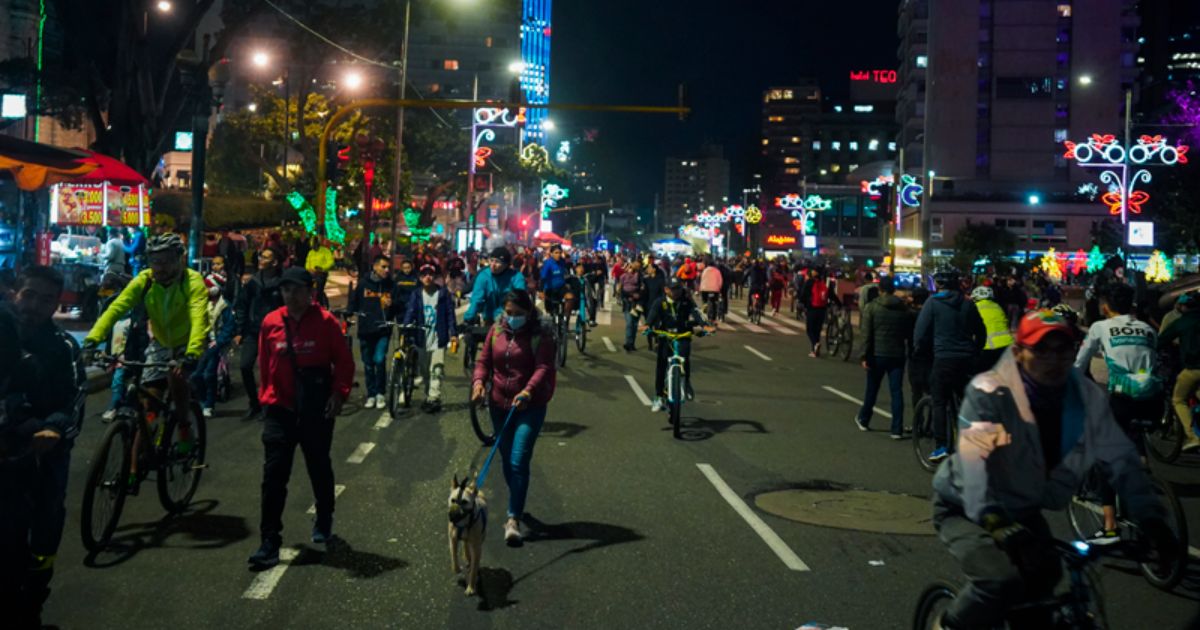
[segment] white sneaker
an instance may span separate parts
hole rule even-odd
[[[656,398],[653,403],[651,407],[651,412],[659,412],[664,410],[665,404],[662,398]]]
[[[363,404],[364,409],[371,409],[375,408],[376,404],[376,397],[372,396],[368,396],[365,400],[364,405]]]
[[[116,409],[108,409],[101,414],[102,419],[106,421],[110,421],[115,419],[117,413]]]
[[[505,533],[504,535],[505,543],[510,546],[520,546],[524,540],[518,524],[515,519],[509,519],[505,525]]]
[[[203,408],[202,411],[203,417],[207,418],[211,418],[213,415],[213,409],[211,408]]]
[[[380,409],[386,409],[386,397],[383,395],[377,395],[375,398],[376,407]]]

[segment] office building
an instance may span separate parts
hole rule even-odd
[[[724,157],[722,147],[710,145],[703,147],[699,154],[683,157],[670,157],[666,159],[663,205],[659,218],[659,227],[661,232],[672,232],[690,220],[695,215],[706,210],[719,211],[729,203],[730,164]]]
[[[551,16],[551,0],[523,0],[522,19],[520,26],[521,75],[520,82],[525,102],[532,105],[549,103],[550,98],[550,72],[552,27]],[[524,135],[526,142],[545,143],[546,137],[543,126],[549,112],[544,109],[531,108],[528,112]]]
[[[470,99],[477,95],[480,100],[507,99],[514,96],[513,83],[517,78],[510,66],[520,60],[518,27],[519,19],[516,6],[509,2],[485,2],[466,10],[447,11],[434,3],[414,2],[410,40],[408,82],[423,96],[429,98]]]
[[[1138,40],[1140,47],[1137,58],[1140,74],[1138,82],[1140,90],[1138,111],[1153,121],[1169,114],[1176,105],[1169,96],[1171,92],[1188,90],[1189,81],[1194,89],[1200,87],[1200,4],[1192,0],[1163,0],[1154,2],[1141,2],[1139,6],[1141,25]]]

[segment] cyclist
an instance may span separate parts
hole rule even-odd
[[[586,288],[586,283],[590,282],[586,274],[586,265],[582,260],[575,264],[573,275],[568,275],[565,279],[563,289],[563,304],[568,324],[570,320],[570,316],[573,311],[577,312],[579,322],[582,327],[590,324],[588,315],[595,303],[589,303]]]
[[[1000,626],[1006,618],[1013,628],[1048,627],[1048,619],[1019,619],[1008,609],[1020,600],[1051,594],[1061,572],[1056,555],[1047,548],[1051,533],[1042,510],[1063,510],[1082,481],[1095,464],[1101,464],[1163,563],[1173,555],[1178,541],[1163,520],[1165,512],[1143,470],[1136,451],[1115,423],[1104,393],[1073,366],[1075,330],[1057,314],[1044,310],[1027,313],[1020,321],[1014,346],[991,370],[974,378],[966,392],[959,416],[958,449],[934,476],[934,524],[941,541],[961,563],[970,580],[941,618],[942,628],[987,628]]]
[[[587,274],[586,278],[591,288],[595,290],[596,300],[596,306],[603,307],[604,303],[604,291],[608,273],[607,264],[602,254],[598,252],[587,260],[586,269]],[[597,324],[592,316],[590,324],[594,326]]]
[[[1189,400],[1200,385],[1200,303],[1193,294],[1187,293],[1178,298],[1177,307],[1181,314],[1167,325],[1159,336],[1158,345],[1160,349],[1167,348],[1177,338],[1180,343],[1180,351],[1183,369],[1177,375],[1172,397],[1172,404],[1183,429],[1186,440],[1183,447],[1184,452],[1200,449],[1200,440],[1192,430],[1191,421],[1193,414]]]
[[[984,324],[986,332],[986,339],[983,350],[980,354],[980,359],[974,372],[979,373],[989,370],[1004,353],[1013,342],[1013,338],[1006,312],[994,299],[993,289],[989,286],[978,286],[971,292],[971,298]]]
[[[929,455],[930,462],[939,462],[947,457],[948,435],[946,414],[953,397],[960,394],[973,374],[973,369],[986,336],[986,328],[974,304],[964,298],[960,290],[959,274],[953,270],[946,269],[935,273],[934,280],[937,291],[925,304],[919,314],[914,334],[915,353],[927,356],[931,347],[933,359],[930,386],[933,407],[932,414],[935,448]]]
[[[115,301],[102,313],[85,339],[84,350],[92,350],[107,338],[115,322],[136,307],[143,306],[150,323],[151,338],[146,351],[146,362],[159,363],[182,359],[182,363],[168,373],[163,369],[147,369],[142,378],[149,386],[165,378],[179,426],[189,426],[185,419],[189,406],[188,376],[207,347],[211,328],[208,317],[208,292],[202,275],[184,265],[184,246],[180,237],[173,233],[164,233],[150,239],[147,245],[148,270],[144,271],[130,282]]]
[[[488,327],[504,312],[503,297],[513,289],[525,289],[525,276],[512,268],[512,255],[507,248],[497,247],[491,253],[489,267],[481,271],[476,277],[471,294],[471,302],[464,316],[464,321],[472,321],[479,317]]]
[[[552,317],[555,313],[563,298],[566,280],[570,272],[570,268],[565,260],[565,255],[560,245],[553,245],[550,251],[550,255],[543,263],[539,276],[539,287],[545,311],[547,315]]]
[[[713,262],[711,258],[707,258],[704,262],[704,266],[700,274],[700,280],[699,287],[703,304],[707,310],[709,302],[715,302],[716,306],[715,310],[716,318],[720,318],[720,300],[723,289],[723,277],[720,270]]]
[[[648,329],[678,334],[692,331],[695,326],[702,326],[706,332],[711,332],[715,329],[706,320],[686,290],[682,279],[674,277],[668,281],[663,295],[655,300],[651,305],[641,330]],[[665,384],[668,361],[673,352],[672,343],[663,342],[657,344],[658,351],[655,372],[655,391],[657,395],[651,409],[655,412],[664,410],[666,390]],[[692,400],[695,396],[690,380],[692,374],[690,360],[691,339],[679,339],[679,354],[684,358],[685,390],[687,399]]]
[[[1093,357],[1099,352],[1103,353],[1108,373],[1107,386],[1112,413],[1118,425],[1132,438],[1131,426],[1133,421],[1141,419],[1156,419],[1161,418],[1163,398],[1161,381],[1154,373],[1157,361],[1157,332],[1153,326],[1133,316],[1134,288],[1124,284],[1108,284],[1099,291],[1100,310],[1105,319],[1091,325],[1075,360],[1075,367],[1086,372]],[[1096,533],[1091,540],[1094,544],[1109,544],[1120,540],[1116,527],[1115,498],[1111,487],[1105,485],[1101,487],[1105,527]],[[1136,444],[1141,449],[1140,440]]]

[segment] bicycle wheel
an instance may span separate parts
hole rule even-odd
[[[1143,577],[1154,587],[1164,591],[1170,591],[1179,584],[1187,572],[1188,554],[1188,533],[1186,519],[1181,505],[1170,484],[1152,477],[1151,482],[1157,496],[1167,512],[1166,524],[1173,532],[1179,544],[1174,553],[1174,560],[1166,569],[1160,569],[1156,563],[1143,562],[1139,564]],[[1138,527],[1133,523],[1122,519],[1122,527]]]
[[[679,439],[681,435],[681,412],[682,402],[684,395],[682,383],[683,380],[680,368],[676,367],[670,369],[668,377],[668,406],[669,416],[668,420],[672,428],[672,434],[675,439]]]
[[[493,444],[495,439],[494,430],[491,426],[490,411],[492,383],[485,381],[483,402],[478,405],[471,402],[468,394],[468,405],[470,418],[474,432],[484,446],[489,446]]]
[[[932,472],[936,470],[937,464],[928,460],[929,455],[936,447],[936,441],[933,428],[932,411],[932,398],[926,395],[917,404],[913,411],[912,442],[915,456],[919,464],[925,471]]]
[[[386,398],[386,408],[393,418],[399,415],[400,408],[402,403],[402,376],[403,368],[402,360],[394,355],[389,371]]]
[[[854,335],[852,326],[847,318],[842,327],[839,341],[842,346],[842,356],[845,361],[849,361],[853,351],[853,345]]]
[[[837,315],[831,315],[826,325],[825,338],[825,342],[823,348],[829,356],[837,356],[839,348],[840,338],[838,320]]]
[[[919,597],[912,625],[914,630],[930,630],[935,627],[940,627],[940,621],[943,614],[950,606],[957,594],[957,588],[947,583],[938,582],[928,586]]]
[[[1080,487],[1072,497],[1067,509],[1069,519],[1073,532],[1078,540],[1087,540],[1104,527],[1099,477],[1095,471],[1090,471],[1086,477]]]
[[[81,512],[81,536],[84,547],[90,552],[98,551],[107,545],[118,522],[126,496],[126,479],[130,469],[130,452],[132,445],[129,425],[121,420],[109,426],[92,462],[84,491]]]
[[[157,487],[161,505],[170,513],[179,513],[186,509],[196,490],[205,465],[206,426],[198,405],[192,404],[182,418],[175,418],[176,414],[170,414],[158,448]]]
[[[403,404],[404,408],[411,408],[414,396],[416,379],[419,369],[417,352],[415,348],[410,347],[404,362],[402,382]]]
[[[1169,464],[1175,462],[1180,455],[1185,438],[1184,431],[1172,407],[1168,406],[1167,410],[1159,422],[1142,433],[1146,449],[1155,460]]]
[[[588,327],[586,324],[577,321],[575,337],[577,350],[582,354],[585,352],[587,343],[587,335]]]
[[[567,326],[565,318],[559,320],[556,326],[556,344],[557,358],[559,367],[565,367],[568,352],[567,343]]]

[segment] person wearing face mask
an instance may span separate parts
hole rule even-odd
[[[503,300],[509,291],[519,289],[524,290],[526,286],[524,275],[512,267],[513,257],[507,248],[497,247],[491,254],[488,267],[480,272],[476,277],[471,294],[470,304],[463,318],[466,323],[479,318],[489,327],[504,311]]]
[[[239,366],[244,386],[247,392],[249,404],[245,419],[261,418],[261,407],[258,401],[258,391],[254,371],[258,363],[258,338],[262,322],[267,314],[283,306],[279,283],[282,267],[280,250],[268,247],[260,252],[258,258],[258,272],[248,278],[238,293],[235,309],[235,335],[233,339],[234,345],[240,348]]]
[[[692,331],[696,326],[701,326],[708,332],[715,330],[706,320],[686,290],[682,279],[674,277],[668,281],[663,295],[651,304],[641,331],[652,330],[679,333]],[[670,342],[659,342],[657,346],[657,359],[655,371],[655,385],[656,399],[650,409],[655,412],[665,410],[666,384],[666,373],[669,359],[674,351]],[[693,374],[690,361],[691,339],[679,339],[679,353],[684,359],[685,389],[687,400],[693,400],[694,394],[690,379]]]
[[[503,299],[504,316],[490,330],[481,347],[473,375],[472,402],[479,403],[485,395],[485,380],[490,380],[492,388],[489,408],[501,458],[504,476],[509,489],[505,542],[511,546],[519,546],[524,538],[519,524],[524,514],[530,478],[530,466],[534,445],[545,420],[548,404],[553,397],[556,381],[556,347],[551,331],[543,327],[531,296],[524,290],[518,289],[509,292]],[[513,416],[505,428],[510,412]]]

